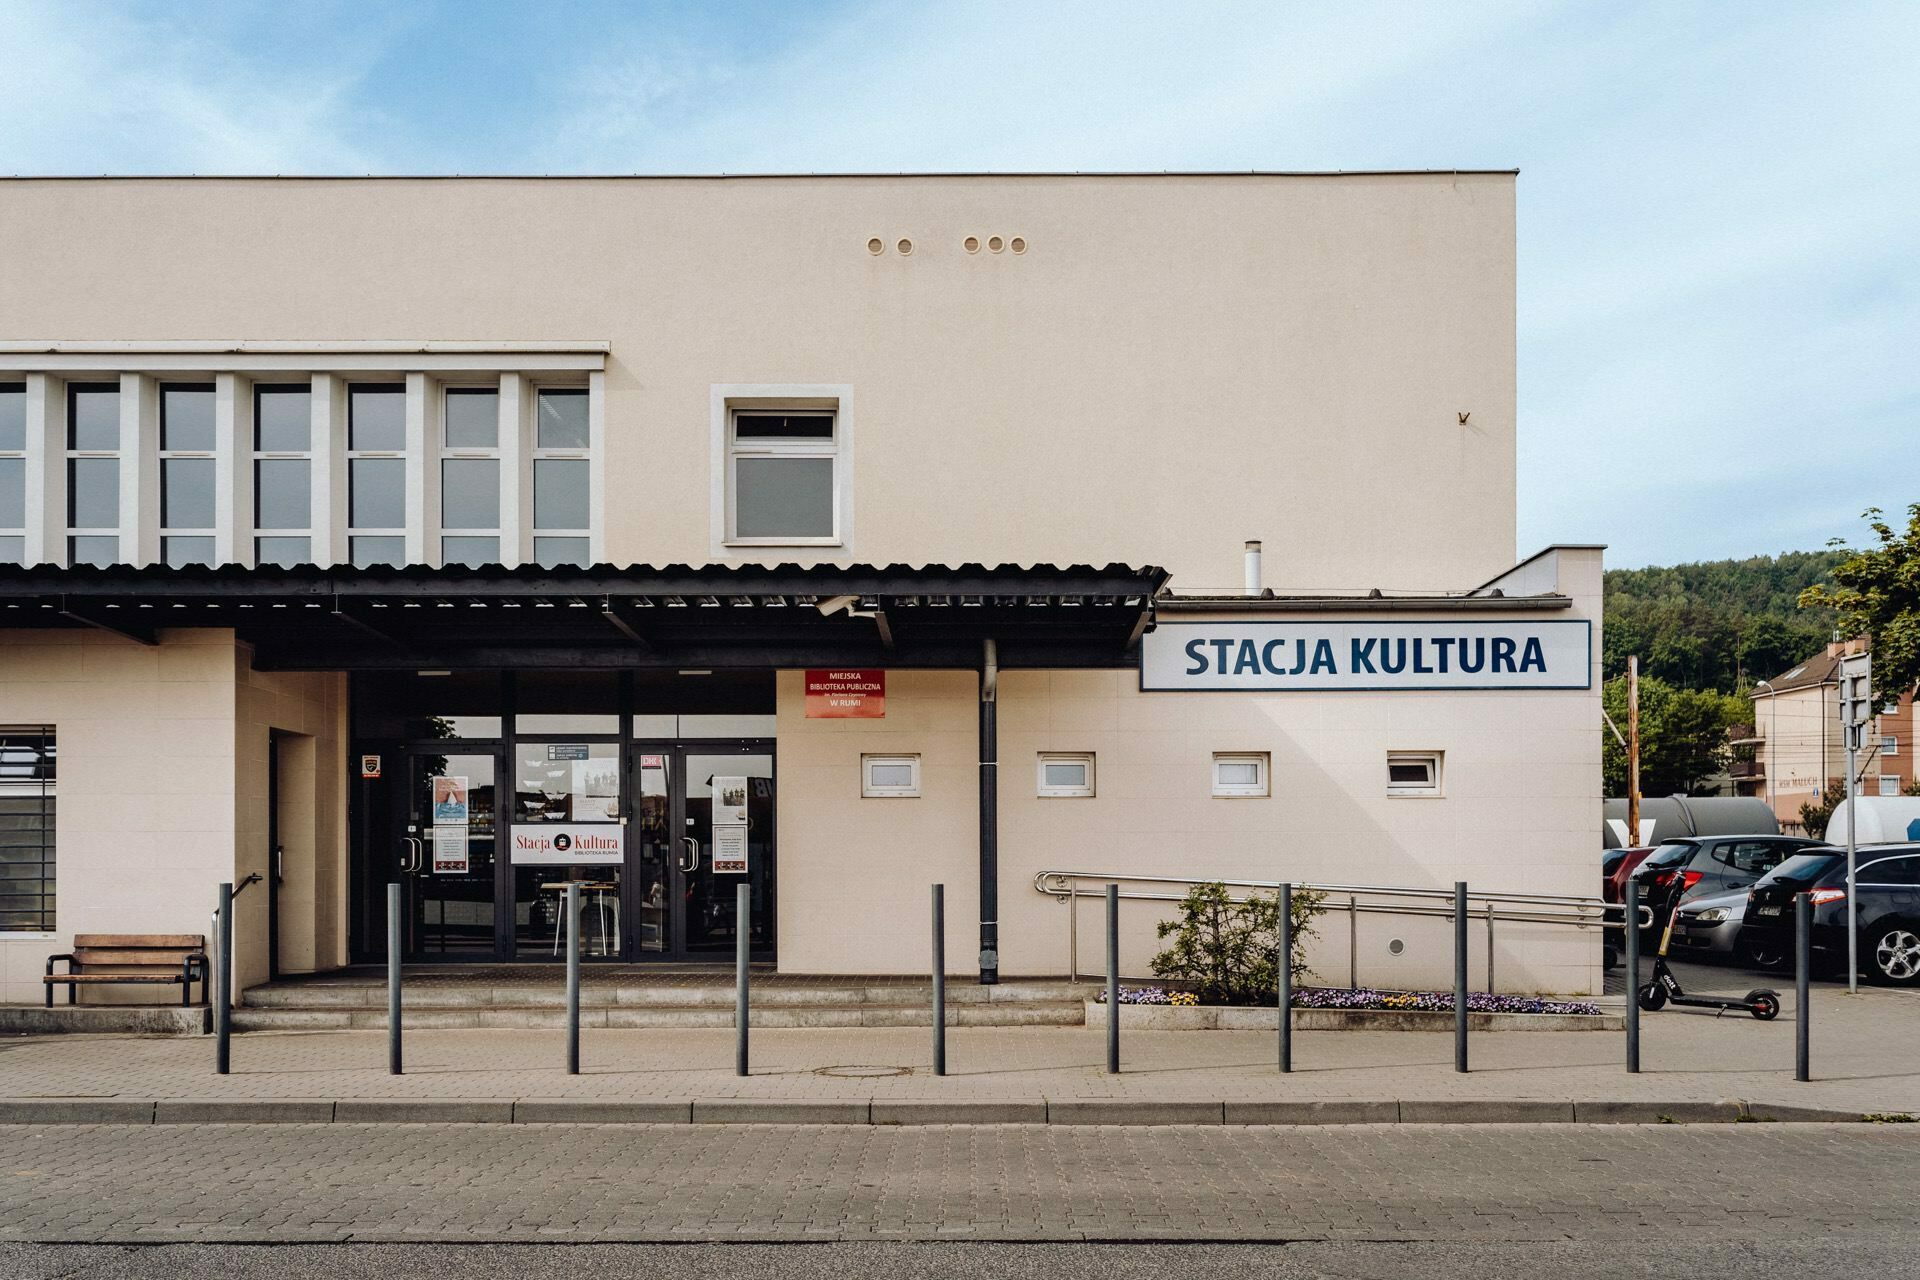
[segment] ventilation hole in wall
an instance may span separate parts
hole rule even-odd
[[[1004,243],[1001,237],[997,236],[991,236],[988,241],[988,247],[992,252],[997,253],[1001,252],[1004,247]]]
[[[1023,237],[1014,237],[1010,242],[1009,246],[1014,253],[1023,255],[1027,248],[1027,243]]]
[[[896,249],[902,256],[909,255],[913,252],[913,245],[910,239],[902,238],[897,242]]]
[[[1387,949],[1391,955],[1398,956],[1402,954],[1405,950],[1406,945],[1403,940],[1396,938],[1389,941]]]
[[[867,248],[870,254],[879,255],[883,253],[885,248],[883,240],[877,237],[873,237],[867,243]]]
[[[964,239],[963,245],[966,251],[971,254],[977,253],[980,247],[980,243],[978,238],[974,236],[969,236]]]

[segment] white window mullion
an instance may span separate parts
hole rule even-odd
[[[63,566],[68,563],[66,528],[66,393],[64,381],[47,373],[26,375],[26,424],[25,563]]]
[[[531,471],[529,399],[531,392],[529,379],[518,373],[501,374],[499,386],[500,514],[500,560],[503,565],[513,567],[531,559]]]
[[[605,481],[604,372],[595,371],[588,374],[588,422],[589,510],[586,517],[589,541],[589,562],[596,564],[606,561],[604,541]]]
[[[159,403],[157,379],[148,375],[124,374],[120,378],[120,410],[123,478],[120,493],[120,521],[123,561],[139,567],[160,561]]]
[[[254,514],[254,434],[252,381],[240,374],[223,373],[216,376],[215,415],[216,446],[215,463],[216,489],[215,563],[252,567],[255,563]]]
[[[344,379],[335,374],[315,373],[312,378],[310,409],[313,480],[313,501],[311,554],[313,563],[322,567],[347,563],[348,480],[346,410],[346,385]]]
[[[438,416],[431,412],[433,384],[424,373],[409,373],[406,377],[406,553],[407,563],[440,566]]]

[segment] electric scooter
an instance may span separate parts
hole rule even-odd
[[[1677,1006],[1709,1008],[1722,1012],[1742,1009],[1761,1022],[1773,1020],[1781,1011],[1781,999],[1773,989],[1755,989],[1740,998],[1687,995],[1667,965],[1667,953],[1680,905],[1676,901],[1656,955],[1652,979],[1638,989],[1636,997],[1639,1008],[1655,1012],[1670,1002]]]

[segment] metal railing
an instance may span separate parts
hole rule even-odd
[[[1078,903],[1081,898],[1104,899],[1107,884],[1118,884],[1120,899],[1178,903],[1196,884],[1223,884],[1232,902],[1245,902],[1254,892],[1276,893],[1280,882],[1191,876],[1159,876],[1128,873],[1056,870],[1035,874],[1033,889],[1068,906],[1068,981],[1078,982]],[[1623,909],[1598,897],[1539,894],[1469,889],[1467,918],[1485,920],[1486,989],[1493,990],[1498,924],[1548,924],[1584,929],[1624,928]],[[1359,916],[1366,914],[1446,918],[1454,916],[1454,889],[1435,887],[1294,883],[1294,891],[1321,893],[1325,916],[1344,914],[1347,918],[1349,989],[1358,989]],[[1650,909],[1639,909],[1643,928],[1653,924]]]

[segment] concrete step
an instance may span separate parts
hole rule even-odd
[[[755,985],[751,1000],[758,1007],[821,1008],[931,1004],[931,983],[916,985]],[[565,987],[557,981],[549,986],[419,985],[405,988],[406,1007],[413,1010],[476,1010],[514,1008],[564,1008]],[[247,989],[240,1003],[252,1010],[385,1010],[388,995],[384,984],[302,982],[264,985]],[[613,1009],[634,1006],[732,1010],[734,995],[732,984],[680,985],[627,984],[582,984],[581,1008]],[[1094,988],[1059,982],[1022,981],[986,986],[956,979],[947,988],[948,1005],[963,1006],[1082,1001]]]
[[[931,1027],[931,1003],[849,1003],[826,1005],[768,1005],[755,998],[750,1014],[750,1026],[773,1028]],[[564,1028],[565,1008],[530,1004],[461,1008],[420,1007],[409,1002],[403,1024],[410,1029]],[[582,1028],[727,1028],[733,1026],[731,999],[725,1007],[679,1004],[582,1005]],[[948,1026],[1079,1026],[1086,1022],[1084,1001],[990,1001],[950,1004],[945,1014]],[[387,1024],[385,1005],[377,1009],[340,1007],[323,1008],[245,1007],[233,1011],[233,1026],[240,1031],[275,1030],[384,1029]]]

